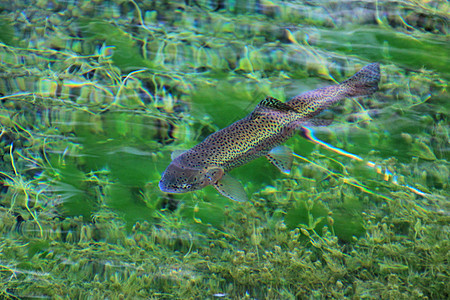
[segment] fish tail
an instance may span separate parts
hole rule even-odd
[[[306,92],[296,96],[285,103],[297,111],[299,119],[307,119],[315,116],[328,107],[340,101],[345,98],[348,98],[369,95],[375,92],[378,88],[378,84],[380,80],[380,67],[378,63],[373,63],[364,67],[350,78],[339,84],[325,87]]]
[[[364,67],[354,75],[350,78],[344,81],[340,84],[346,91],[347,97],[356,97],[370,95],[378,90],[378,86],[380,79],[380,67],[379,63],[373,63]]]

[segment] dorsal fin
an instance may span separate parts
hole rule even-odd
[[[287,112],[290,111],[295,111],[295,109],[294,109],[288,105],[272,97],[267,97],[259,103],[257,108],[260,107],[268,108],[278,110]]]
[[[268,110],[277,111],[281,113],[295,112],[297,111],[288,105],[276,99],[271,97],[267,97],[258,104],[258,105],[251,114],[251,118],[253,119],[257,118],[268,111]]]

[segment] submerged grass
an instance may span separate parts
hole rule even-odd
[[[7,299],[34,298],[178,298],[273,299],[336,298],[443,299],[449,296],[448,116],[447,107],[448,52],[445,1],[364,2],[326,1],[314,5],[296,1],[124,1],[70,3],[38,1],[34,4],[18,2],[0,12],[0,235],[0,296]],[[211,133],[246,115],[266,94],[283,100],[300,92],[347,78],[367,61],[382,61],[383,79],[377,95],[359,102],[347,101],[334,109],[336,126],[317,130],[317,136],[335,146],[357,154],[398,175],[398,184],[389,181],[365,164],[333,153],[297,136],[287,143],[299,154],[290,177],[286,177],[260,159],[232,172],[252,195],[249,203],[232,203],[209,188],[191,194],[167,195],[160,192],[157,184],[173,150],[188,149]],[[423,198],[403,186],[410,185],[426,193]]]

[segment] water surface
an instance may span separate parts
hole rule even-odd
[[[448,117],[448,3],[444,1],[362,1],[106,1],[19,1],[0,4],[0,220],[0,291],[2,298],[144,298],[304,299],[308,298],[443,299],[448,297],[449,206],[448,201],[449,156]],[[262,158],[231,172],[243,183],[250,199],[247,203],[234,203],[209,188],[193,193],[175,195],[163,194],[157,185],[173,150],[189,149],[210,134],[247,115],[266,95],[285,101],[296,94],[345,80],[366,64],[378,61],[383,66],[380,90],[371,97],[345,101],[322,115],[334,119],[332,126],[314,129],[317,139],[363,158],[361,162],[318,145],[298,135],[286,143],[298,155],[291,176],[284,175]],[[365,164],[370,160],[393,175],[388,178]]]

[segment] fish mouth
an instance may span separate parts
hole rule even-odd
[[[159,183],[159,187],[162,192],[171,193],[182,193],[183,191],[175,186],[170,186],[166,185],[162,180]]]

